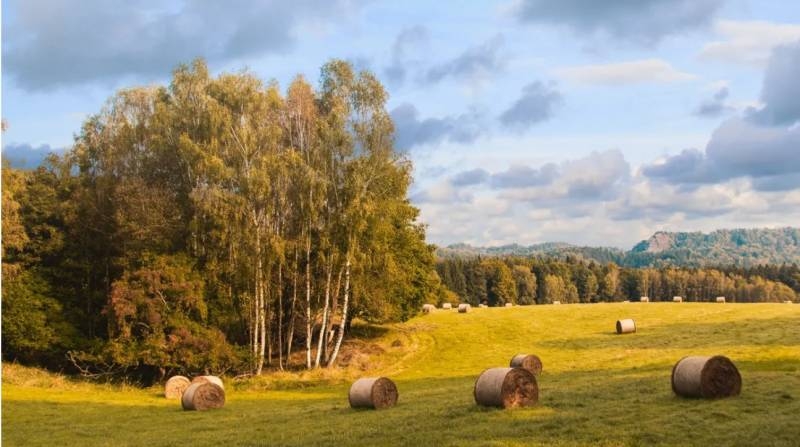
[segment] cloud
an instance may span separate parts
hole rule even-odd
[[[436,83],[448,77],[458,79],[481,79],[504,69],[505,63],[499,54],[504,40],[503,35],[497,35],[483,44],[468,49],[457,57],[429,69],[422,80],[426,83]]]
[[[655,179],[641,171],[632,172],[629,164],[618,150],[608,150],[554,164],[539,166],[513,165],[505,171],[490,173],[481,168],[464,171],[412,198],[420,206],[422,221],[428,225],[427,234],[434,243],[466,242],[480,245],[523,244],[561,240],[574,243],[629,248],[638,240],[648,237],[656,229],[706,231],[719,228],[721,222],[737,226],[786,226],[800,220],[800,174],[765,175],[757,178],[737,177],[699,184],[692,188]],[[709,163],[704,153],[698,151],[685,154],[687,169],[694,169],[696,162]],[[454,183],[471,183],[470,188],[460,188]],[[754,124],[739,119],[747,126]],[[793,179],[794,183],[780,184]]]
[[[714,24],[714,29],[717,34],[723,36],[724,40],[714,41],[704,45],[699,55],[703,59],[760,67],[766,66],[772,51],[777,46],[797,41],[800,37],[800,25],[794,24],[780,24],[762,21],[742,21],[720,20]]]
[[[571,81],[587,84],[594,84],[616,86],[649,82],[669,83],[694,79],[694,75],[677,70],[664,60],[658,59],[641,60],[617,63],[566,67],[555,70],[556,74]]]
[[[715,118],[733,109],[729,106],[725,102],[729,94],[729,89],[725,86],[723,86],[709,99],[702,102],[695,111],[695,115],[702,117]]]
[[[555,164],[549,163],[538,169],[522,165],[511,166],[508,170],[496,173],[491,175],[490,185],[494,188],[500,189],[513,188],[519,188],[535,186],[541,186],[551,184],[558,175],[558,168]]]
[[[454,186],[469,186],[483,183],[489,178],[489,174],[486,170],[479,168],[471,170],[463,171],[458,173],[452,177],[450,183]]]
[[[599,1],[565,0],[556,1],[544,0],[519,0],[515,9],[516,16],[522,23],[559,25],[567,27],[577,34],[588,38],[607,37],[648,46],[652,46],[668,35],[681,34],[709,25],[713,17],[722,5],[723,0],[613,0]]]
[[[346,0],[303,0],[288,2],[274,0],[254,2],[241,0],[226,2],[202,1],[168,2],[152,0],[129,1],[86,0],[79,2],[55,2],[44,0],[25,0],[4,5],[4,16],[14,18],[3,23],[3,74],[12,78],[19,87],[29,91],[43,91],[100,80],[112,80],[126,76],[157,78],[168,74],[178,63],[187,62],[197,57],[204,57],[211,63],[221,63],[261,54],[287,52],[294,44],[299,27],[311,21],[328,23],[352,11],[359,3]]]
[[[562,95],[550,85],[546,85],[538,81],[525,86],[521,97],[515,101],[500,117],[500,121],[506,127],[523,130],[539,122],[549,119],[552,115],[554,107],[562,102]]]
[[[754,186],[765,190],[788,189],[800,187],[799,179],[796,174],[800,174],[800,127],[761,127],[745,119],[733,118],[724,122],[713,133],[704,153],[696,150],[684,150],[681,154],[669,157],[654,164],[643,167],[643,172],[645,176],[665,182],[676,184],[708,184],[741,177],[749,177],[756,180]]]
[[[23,169],[34,169],[40,165],[50,154],[59,154],[64,152],[64,148],[53,148],[46,144],[36,147],[34,147],[29,144],[8,144],[2,147],[2,156],[3,160],[8,162],[12,167]]]
[[[384,70],[384,74],[389,81],[399,85],[405,81],[407,74],[407,67],[409,63],[418,64],[420,61],[409,62],[409,58],[413,61],[410,54],[412,50],[425,44],[429,38],[429,33],[426,27],[420,25],[416,25],[402,30],[396,38],[393,44],[391,52],[391,63]]]
[[[412,104],[405,103],[393,109],[390,113],[396,129],[396,147],[405,152],[416,146],[427,144],[437,144],[444,141],[459,143],[469,143],[473,142],[486,131],[483,122],[482,114],[476,110],[472,110],[467,113],[456,116],[448,116],[441,118],[432,118],[420,119],[418,111]]]
[[[765,105],[760,109],[750,111],[750,118],[760,123],[770,125],[790,125],[800,120],[800,39],[794,43],[776,48],[771,55],[766,71],[761,92],[761,102]]]

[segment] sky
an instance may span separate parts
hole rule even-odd
[[[281,1],[145,0],[6,0],[2,2],[2,115],[9,127],[2,137],[2,156],[17,165],[35,165],[47,152],[68,150],[84,119],[97,112],[116,90],[136,85],[167,84],[173,67],[203,56],[214,73],[246,70],[285,86],[299,73],[316,83],[321,65],[332,58],[341,58],[378,75],[390,93],[388,107],[397,128],[396,146],[414,162],[414,181],[408,196],[419,209],[430,242],[441,245],[464,242],[475,245],[528,244],[557,241],[628,249],[656,231],[709,231],[722,228],[797,226],[800,221],[800,3],[782,0],[513,0],[492,2],[312,0]]]

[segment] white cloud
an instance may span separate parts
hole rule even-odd
[[[684,81],[695,79],[695,75],[677,70],[666,61],[659,59],[646,59],[642,60],[615,63],[577,66],[560,68],[555,70],[556,75],[571,81],[588,84],[595,84],[615,86],[651,82],[664,83]]]
[[[705,44],[698,56],[704,59],[720,61],[759,67],[765,66],[774,47],[800,40],[800,25],[792,24],[781,24],[763,21],[742,21],[720,20],[715,23],[714,30],[723,39]]]

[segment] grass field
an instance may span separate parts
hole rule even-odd
[[[800,446],[800,306],[783,304],[620,303],[480,309],[466,315],[444,310],[400,324],[363,332],[374,338],[357,342],[364,352],[351,358],[352,366],[344,371],[278,375],[233,383],[229,381],[226,407],[214,412],[183,412],[178,402],[162,399],[160,388],[140,389],[129,387],[80,383],[14,365],[4,365],[2,393],[2,441],[4,446],[67,445],[95,446],[304,445],[526,446],[537,445],[687,445]],[[545,369],[539,380],[540,400],[536,407],[511,410],[484,409],[474,405],[472,390],[475,379],[487,367],[506,366],[512,355],[525,352],[540,355]],[[670,371],[676,361],[688,354],[729,356],[739,368],[743,381],[741,396],[714,401],[677,398],[670,389]],[[348,382],[357,375],[389,375],[397,384],[401,395],[397,407],[382,411],[351,411],[347,399]],[[618,318],[635,318],[638,333],[618,336],[613,332]]]

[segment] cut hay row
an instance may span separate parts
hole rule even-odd
[[[225,390],[213,382],[194,382],[184,392],[181,398],[182,406],[184,410],[192,410],[201,411],[222,408],[225,403]]]
[[[474,387],[474,397],[477,404],[483,406],[506,408],[525,407],[537,404],[539,391],[535,376],[528,370],[521,368],[508,368],[491,368],[484,371],[478,378]]]
[[[741,377],[735,365],[726,356],[686,356],[676,363],[672,371],[671,382],[673,391],[679,396],[688,397],[717,398],[735,396],[741,392]]]
[[[529,371],[536,376],[540,375],[543,367],[541,360],[538,356],[531,354],[518,354],[511,358],[509,366],[513,368],[516,367],[525,369]]]
[[[632,333],[636,332],[636,325],[634,319],[624,319],[616,321],[616,333],[619,334]]]
[[[164,394],[166,399],[180,399],[185,390],[190,386],[191,382],[186,376],[177,375],[169,378],[165,385],[165,389]]]
[[[382,409],[391,407],[395,405],[398,399],[398,391],[396,386],[392,380],[384,377],[379,377],[375,378],[363,378],[359,379],[352,384],[349,391],[349,401],[351,408],[361,408]]]

